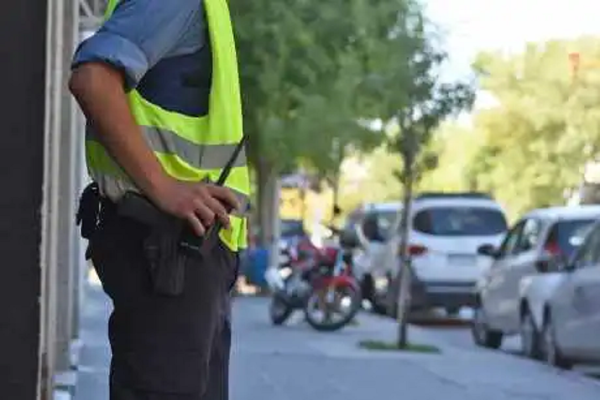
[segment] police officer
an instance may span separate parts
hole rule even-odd
[[[90,198],[82,197],[82,208],[94,222],[94,230],[83,235],[89,240],[89,253],[103,285],[114,306],[109,322],[109,337],[113,355],[110,370],[111,400],[224,400],[228,398],[228,374],[231,333],[229,319],[229,294],[237,273],[238,251],[246,246],[246,220],[243,215],[250,188],[244,151],[236,157],[224,186],[214,185],[242,137],[242,117],[236,54],[227,0],[110,0],[104,24],[95,34],[80,45],[73,60],[70,88],[87,118],[86,155],[89,173],[94,183],[86,191],[97,193],[98,204],[89,204]],[[200,237],[218,222],[221,227],[215,244],[204,257],[184,257],[185,277],[181,294],[169,297],[156,292],[152,283],[148,258],[144,250],[145,241],[153,228],[118,213],[119,203],[130,192],[141,194],[162,213],[186,224]]]

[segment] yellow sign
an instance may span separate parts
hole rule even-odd
[[[303,215],[303,209],[304,205],[303,203],[301,190],[296,188],[282,188],[280,194],[280,208],[279,210],[280,218],[285,219],[302,219]]]

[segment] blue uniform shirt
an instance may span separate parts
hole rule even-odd
[[[198,101],[208,90],[206,82],[198,84],[185,84],[186,75],[200,75],[199,67],[211,66],[202,57],[202,53],[211,53],[205,49],[208,41],[204,11],[201,0],[121,0],[111,17],[95,34],[80,44],[73,59],[72,68],[87,62],[107,62],[123,71],[127,90],[135,88],[148,100],[167,109],[191,115],[198,115],[206,112],[206,101]]]

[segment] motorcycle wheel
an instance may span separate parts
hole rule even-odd
[[[291,315],[293,311],[292,309],[282,297],[276,293],[272,298],[269,308],[269,313],[271,321],[274,325],[282,325],[288,320]]]
[[[319,291],[312,291],[304,306],[304,312],[306,321],[317,331],[328,332],[336,331],[343,328],[351,322],[361,308],[362,301],[362,297],[359,289],[349,285],[339,285],[334,288],[337,294],[341,294],[345,297],[349,298],[350,304],[347,311],[339,321],[324,321],[317,319],[311,311],[312,305],[319,301]]]

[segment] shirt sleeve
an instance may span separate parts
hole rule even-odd
[[[139,82],[148,70],[175,48],[201,12],[201,2],[197,0],[121,0],[112,15],[95,34],[80,44],[75,54],[72,64],[72,69],[86,62],[104,62],[110,64],[124,72],[127,89],[136,87]]]

